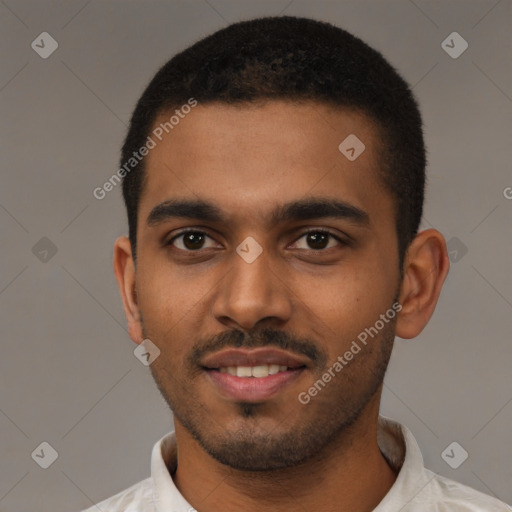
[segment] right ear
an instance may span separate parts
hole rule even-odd
[[[115,241],[113,261],[114,271],[121,295],[125,313],[128,323],[130,337],[135,343],[139,344],[144,340],[141,318],[137,300],[135,281],[135,266],[132,255],[131,245],[128,237],[124,236],[119,238]]]

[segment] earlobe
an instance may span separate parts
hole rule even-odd
[[[123,303],[125,314],[127,319],[130,337],[136,343],[141,343],[143,339],[142,326],[137,299],[135,280],[135,267],[132,255],[130,240],[126,237],[121,237],[116,240],[114,246],[113,267]]]
[[[410,245],[405,259],[402,285],[399,300],[402,307],[397,320],[396,329],[396,336],[408,339],[418,336],[427,324],[433,313],[439,298],[442,287],[449,269],[449,260],[446,248],[446,243],[442,234],[435,229],[428,229],[419,233]]]

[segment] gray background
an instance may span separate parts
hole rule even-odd
[[[119,187],[100,202],[91,193],[117,170],[119,149],[135,102],[154,72],[175,52],[228,23],[255,16],[285,13],[315,17],[341,25],[381,51],[413,86],[423,111],[429,157],[429,186],[423,227],[434,226],[446,235],[454,261],[434,317],[420,337],[410,341],[398,340],[386,380],[381,413],[403,422],[415,433],[428,468],[512,503],[512,381],[511,377],[512,287],[512,202],[503,193],[512,183],[511,1],[229,1],[28,1],[0,0],[0,52],[1,165],[0,226],[2,254],[0,281],[1,348],[0,371],[0,510],[10,512],[80,510],[149,476],[150,451],[155,441],[172,428],[172,418],[147,369],[134,356],[111,266],[113,240],[127,230]],[[457,60],[450,57],[440,45],[453,30],[461,34],[470,46]],[[42,31],[48,31],[60,46],[48,59],[42,59],[30,46]],[[40,468],[30,455],[43,440],[55,448],[59,458],[47,469]],[[458,470],[449,467],[440,454],[455,440],[470,454]],[[45,237],[51,240],[58,252],[44,254]]]

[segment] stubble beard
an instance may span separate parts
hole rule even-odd
[[[327,400],[325,395],[317,403],[314,398],[306,405],[301,405],[298,401],[292,405],[290,414],[271,431],[261,429],[260,420],[264,404],[236,403],[239,427],[231,430],[222,429],[219,424],[223,420],[210,417],[207,406],[202,404],[189,385],[187,390],[183,383],[173,382],[169,373],[152,364],[151,371],[158,388],[177,419],[207,454],[219,462],[235,470],[257,472],[274,471],[298,466],[313,458],[320,459],[326,457],[332,444],[339,442],[360,417],[372,400],[381,398],[376,396],[381,387],[392,351],[396,321],[391,321],[381,330],[379,338],[369,342],[378,346],[372,350],[367,346],[345,367],[331,381],[319,394],[329,393]],[[364,364],[365,351],[377,351],[372,368],[368,369]],[[290,425],[287,430],[280,430],[281,425]],[[365,378],[361,380],[358,374],[365,371]],[[290,421],[290,416],[295,416],[294,421]]]

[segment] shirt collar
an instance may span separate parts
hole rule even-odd
[[[427,487],[430,481],[435,475],[429,476],[429,472],[424,468],[424,461],[419,447],[411,431],[405,426],[384,416],[379,416],[378,442],[381,452],[392,468],[399,472],[394,484],[373,512],[389,512],[403,509],[406,505],[414,500],[423,489]]]
[[[428,484],[430,480],[424,470],[423,459],[418,444],[409,429],[403,425],[384,416],[379,416],[377,441],[381,452],[393,469],[399,472],[396,480],[393,486],[373,512],[386,512],[399,509],[410,501]],[[171,510],[178,512],[193,512],[193,508],[185,499],[174,484],[171,474],[175,472],[177,463],[177,451],[175,433],[171,432],[161,438],[153,447],[151,461],[151,473],[153,485],[153,496],[156,512],[167,512]]]

